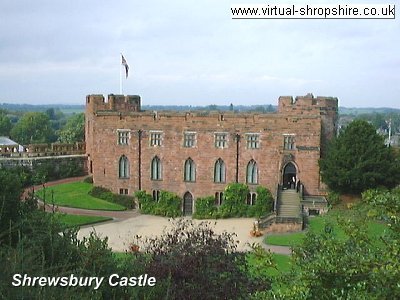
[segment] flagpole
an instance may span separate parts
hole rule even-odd
[[[121,63],[120,65],[120,95],[124,94],[123,93],[122,82],[122,67],[123,67]]]

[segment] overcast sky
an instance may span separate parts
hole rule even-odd
[[[0,0],[0,102],[41,104],[45,103],[84,104],[86,94],[119,94],[121,62],[120,53],[123,53],[130,67],[129,78],[123,81],[123,94],[139,94],[143,104],[207,105],[212,104],[276,104],[280,95],[304,95],[310,92],[316,95],[338,97],[342,107],[400,107],[400,5],[396,6],[397,20],[231,20],[230,8],[232,4],[240,3],[261,4],[266,1],[204,0],[160,1],[148,0],[105,1],[95,0],[70,1],[62,0]],[[397,3],[378,0],[349,1],[345,3]],[[273,3],[297,3],[306,4],[311,2],[291,0]],[[318,1],[318,3],[343,3],[339,1]]]

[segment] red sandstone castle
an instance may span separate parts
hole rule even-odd
[[[232,182],[247,183],[251,192],[247,203],[251,204],[256,198],[256,189],[259,184],[265,186],[276,196],[279,190],[299,188],[300,182],[304,195],[325,195],[325,186],[321,183],[318,161],[325,150],[327,141],[336,134],[338,103],[337,98],[327,97],[315,97],[309,94],[301,97],[279,97],[278,112],[269,114],[220,112],[167,112],[141,111],[140,96],[109,95],[106,101],[102,95],[89,95],[86,99],[86,147],[90,172],[93,176],[94,185],[111,189],[114,193],[131,194],[138,190],[145,190],[157,200],[160,190],[172,191],[183,198],[183,212],[189,214],[193,211],[194,203],[198,197],[215,195],[217,203],[222,202],[225,185]]]

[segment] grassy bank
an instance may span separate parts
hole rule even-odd
[[[45,200],[47,204],[52,204],[54,202],[55,205],[78,208],[86,209],[99,210],[106,210],[119,211],[127,209],[120,205],[90,196],[88,193],[92,188],[92,184],[83,182],[73,182],[71,183],[66,183],[40,189],[41,190],[36,191],[36,195],[43,201]]]

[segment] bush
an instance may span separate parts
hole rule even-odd
[[[138,245],[151,259],[147,264],[144,272],[148,274],[157,274],[157,285],[165,284],[165,292],[154,299],[249,299],[249,294],[259,290],[269,289],[270,285],[270,279],[263,277],[250,277],[244,254],[236,251],[237,243],[235,239],[235,234],[225,232],[221,234],[217,234],[211,224],[204,222],[196,224],[191,220],[179,219],[172,223],[172,228],[165,232],[160,236],[135,240],[133,245]]]
[[[270,212],[273,211],[273,206],[274,200],[272,196],[272,195],[268,189],[262,186],[258,186],[256,191],[257,193],[257,198],[255,204],[249,208],[248,212],[248,216],[255,217],[259,218],[266,215]]]
[[[168,217],[176,217],[181,215],[182,213],[181,208],[181,204],[182,200],[176,195],[170,192],[165,191],[161,191],[160,194],[160,199],[158,203],[156,204],[155,211],[157,215],[160,215]]]
[[[329,205],[333,206],[339,204],[341,202],[340,195],[339,193],[333,191],[329,191],[327,197],[327,198]]]
[[[249,192],[249,188],[245,184],[237,183],[232,183],[226,186],[224,196],[224,200],[219,210],[220,215],[224,218],[231,217],[241,217],[246,216],[247,212],[247,207],[246,202],[247,196]]]
[[[169,217],[176,217],[182,214],[181,208],[181,204],[182,200],[176,195],[170,192],[164,191],[160,191],[160,198],[158,202],[154,201],[151,195],[148,194],[144,191],[139,191],[135,193],[135,197],[137,198],[140,205],[140,209],[142,213],[146,214],[159,215]]]
[[[135,208],[135,206],[134,197],[126,195],[121,195],[112,193],[109,189],[102,187],[94,186],[89,193],[91,196],[104,200],[121,205],[125,207],[130,209]]]
[[[139,191],[135,192],[135,197],[137,198],[139,205],[139,206],[141,213],[146,214],[154,214],[154,208],[156,204],[151,195],[148,194],[144,191]]]
[[[217,215],[218,209],[216,205],[215,204],[215,199],[212,195],[208,197],[202,198],[198,198],[195,203],[195,212],[193,216],[194,218],[205,219],[215,218]]]
[[[84,178],[83,182],[93,184],[93,176],[88,176]]]

